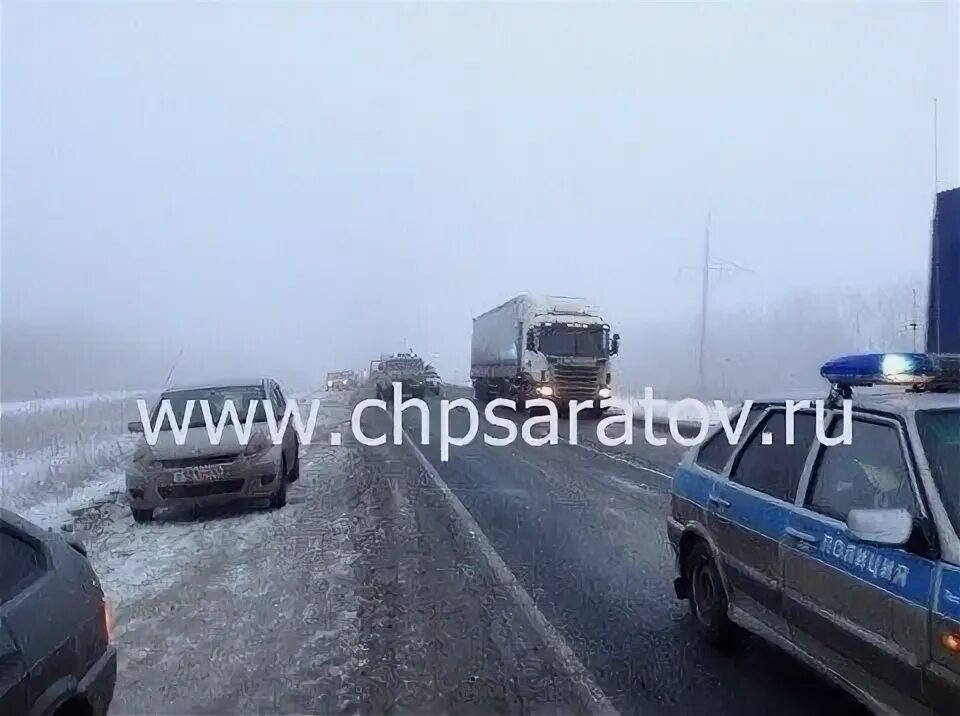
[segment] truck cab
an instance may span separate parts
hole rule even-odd
[[[602,400],[612,397],[609,359],[619,351],[619,334],[610,334],[609,325],[605,324],[600,317],[568,314],[549,314],[536,317],[525,334],[526,362],[524,373],[528,381],[524,392],[526,398],[545,398],[564,404],[572,400]]]

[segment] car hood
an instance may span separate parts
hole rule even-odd
[[[154,446],[149,446],[154,458],[159,460],[172,459],[180,459],[190,457],[211,457],[233,455],[242,452],[244,448],[240,443],[232,426],[227,425],[222,434],[219,444],[212,444],[205,426],[192,427],[187,430],[185,442],[178,446],[173,430],[160,431],[157,442]],[[255,425],[251,432],[251,442],[256,436],[263,435],[269,438],[267,426]]]

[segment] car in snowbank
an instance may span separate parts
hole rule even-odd
[[[45,716],[68,716],[72,715],[105,716],[113,697],[117,671],[117,650],[110,643],[108,613],[100,584],[81,544],[51,531],[46,531],[11,512],[0,508],[0,713]]]
[[[152,520],[155,509],[166,507],[190,507],[267,499],[272,508],[283,508],[286,503],[288,484],[299,479],[299,440],[293,427],[287,424],[280,444],[275,444],[268,428],[264,401],[269,401],[278,422],[284,414],[286,400],[277,382],[266,377],[214,385],[187,387],[164,391],[150,413],[150,426],[157,426],[163,401],[169,401],[176,421],[184,421],[187,401],[195,401],[183,444],[178,444],[168,418],[164,417],[155,445],[149,445],[144,437],[136,451],[126,474],[126,489],[135,522],[146,522]],[[218,444],[210,440],[200,401],[207,401],[214,424],[219,423],[226,400],[232,400],[242,425],[253,400],[257,402],[250,439],[244,446],[228,421]],[[131,432],[144,433],[144,425],[138,419],[127,426]]]

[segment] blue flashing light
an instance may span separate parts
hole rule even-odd
[[[876,353],[851,355],[831,360],[822,366],[821,375],[832,384],[844,387],[883,385],[918,386],[925,385],[960,386],[960,355],[951,355],[916,353]]]

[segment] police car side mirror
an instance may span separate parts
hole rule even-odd
[[[913,530],[914,522],[913,518],[907,510],[901,509],[853,509],[849,512],[846,523],[849,533],[857,541],[879,545],[896,546],[905,545],[909,540]]]

